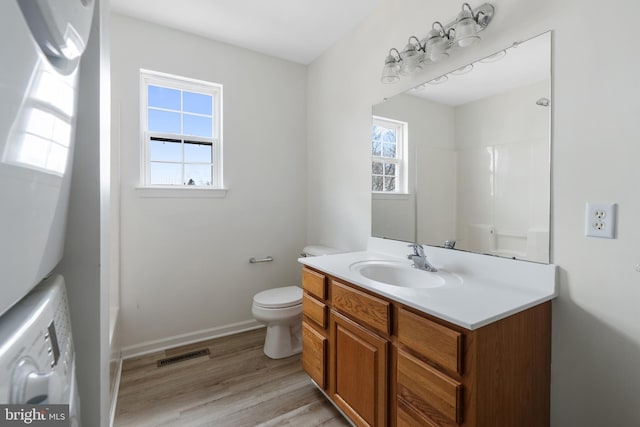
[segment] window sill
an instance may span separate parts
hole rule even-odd
[[[156,186],[152,187],[146,186],[136,187],[136,193],[143,198],[222,198],[226,197],[228,189],[209,188],[197,187],[166,187]]]
[[[409,193],[400,193],[380,192],[372,192],[372,199],[375,200],[407,200],[411,198],[411,194]]]

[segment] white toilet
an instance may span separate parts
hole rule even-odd
[[[273,359],[278,359],[288,357],[301,352],[302,348],[301,335],[302,305],[302,289],[297,286],[287,286],[266,290],[258,293],[253,297],[252,314],[257,321],[266,324],[267,330],[264,348],[264,354]],[[303,251],[303,256],[317,256],[338,253],[337,249],[321,246],[306,246]]]

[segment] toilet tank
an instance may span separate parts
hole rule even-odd
[[[337,249],[325,246],[317,245],[312,245],[303,247],[303,252],[302,256],[309,257],[314,256],[318,256],[334,254],[343,252]]]

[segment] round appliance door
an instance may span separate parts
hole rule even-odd
[[[61,69],[74,69],[76,64],[86,47],[90,34],[94,5],[94,0],[18,0],[19,5],[33,35],[42,50],[54,65]]]
[[[17,363],[12,376],[10,392],[10,403],[15,404],[45,404],[49,403],[49,391],[52,372],[43,371],[34,359],[28,356],[24,356]]]

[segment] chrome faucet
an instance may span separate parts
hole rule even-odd
[[[445,240],[443,247],[447,249],[453,249],[455,248],[456,240]]]
[[[430,264],[426,259],[424,252],[424,250],[422,246],[418,244],[409,244],[408,246],[413,248],[413,253],[406,256],[413,261],[414,267],[423,270],[431,272],[435,272],[438,270]]]

